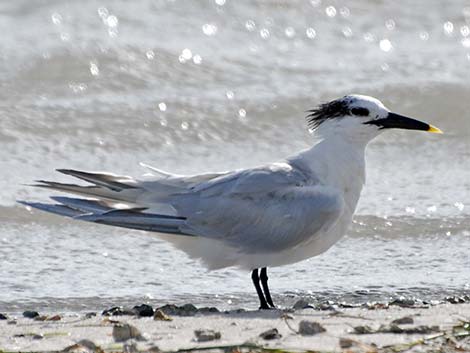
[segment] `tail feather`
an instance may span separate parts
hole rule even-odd
[[[124,191],[113,191],[108,188],[104,188],[100,186],[84,186],[73,184],[55,182],[42,180],[38,180],[38,182],[32,186],[50,189],[82,195],[93,197],[101,198],[113,201],[120,201],[126,203],[131,203],[135,202],[136,197],[128,193],[124,193]]]
[[[55,214],[89,222],[132,229],[172,234],[193,236],[183,230],[186,228],[186,218],[174,216],[155,214],[142,212],[144,209],[134,209],[124,210],[108,207],[96,200],[79,199],[64,197],[51,197],[60,204],[51,204],[21,201],[19,203],[44,211]]]
[[[113,209],[108,205],[102,201],[97,200],[85,199],[66,197],[52,196],[51,199],[61,204],[78,211],[90,213],[104,213]]]
[[[98,186],[106,187],[113,191],[121,191],[127,189],[133,189],[138,188],[135,180],[128,176],[121,176],[113,174],[107,173],[94,173],[75,170],[69,169],[57,169],[58,172],[78,178],[94,184]]]
[[[18,201],[23,204],[44,211],[84,221],[120,227],[171,234],[190,235],[187,230],[186,218],[166,214],[159,214],[155,207],[151,207],[155,213],[150,213],[147,207],[142,207],[137,200],[145,192],[147,184],[139,183],[130,177],[111,174],[86,172],[68,169],[57,169],[61,173],[72,176],[93,184],[85,186],[42,180],[37,181],[34,186],[81,195],[86,198],[80,198],[56,196],[51,197],[57,204],[38,203]],[[172,190],[179,187],[172,186]],[[166,190],[163,196],[170,191]],[[160,171],[160,175],[165,174]],[[124,203],[124,208],[120,207]]]
[[[83,212],[75,209],[70,208],[64,205],[58,204],[48,204],[44,203],[32,202],[23,201],[19,200],[18,203],[34,208],[51,213],[72,218],[77,217],[83,215]]]

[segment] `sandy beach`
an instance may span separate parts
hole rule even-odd
[[[183,306],[166,305],[157,310],[145,305],[132,309],[115,308],[106,313],[37,313],[33,312],[4,314],[6,319],[0,320],[0,352],[49,352],[53,351],[74,352],[134,352],[138,351],[163,352],[190,351],[215,349],[219,351],[307,351],[330,352],[375,352],[430,351],[437,352],[470,351],[470,303],[455,304],[447,303],[432,304],[414,303],[405,300],[388,303],[371,303],[353,307],[347,307],[335,305],[321,309],[315,308],[257,311],[233,310],[219,313],[215,308],[196,308],[190,304]],[[306,303],[298,302],[297,307],[306,307]]]

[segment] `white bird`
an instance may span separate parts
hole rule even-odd
[[[442,133],[439,129],[431,125],[390,112],[378,99],[360,95],[349,95],[321,105],[310,111],[307,120],[310,128],[318,138],[314,146],[278,162],[250,169],[187,176],[170,174],[148,166],[156,175],[150,180],[137,180],[128,176],[61,169],[57,171],[85,180],[93,185],[83,186],[39,180],[37,186],[81,195],[86,198],[51,197],[57,204],[19,202],[42,210],[84,221],[155,232],[193,258],[200,259],[210,270],[233,266],[252,271],[252,277],[260,302],[260,309],[275,307],[268,288],[267,267],[291,264],[323,253],[343,236],[351,223],[365,179],[365,149],[368,143],[386,129],[397,128]]]

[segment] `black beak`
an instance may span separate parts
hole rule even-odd
[[[440,129],[432,125],[413,119],[397,114],[390,112],[386,118],[371,120],[363,124],[369,124],[379,126],[380,129],[393,128],[417,130],[425,131],[435,133],[443,133]]]

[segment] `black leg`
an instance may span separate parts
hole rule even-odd
[[[260,309],[269,309],[269,307],[267,303],[260,285],[260,280],[258,274],[258,269],[254,269],[252,272],[252,280],[257,292],[259,298],[260,304]]]
[[[275,308],[275,306],[271,297],[268,285],[268,281],[267,268],[265,267],[261,269],[260,274],[260,279],[264,292],[265,298],[267,303],[270,307]]]

